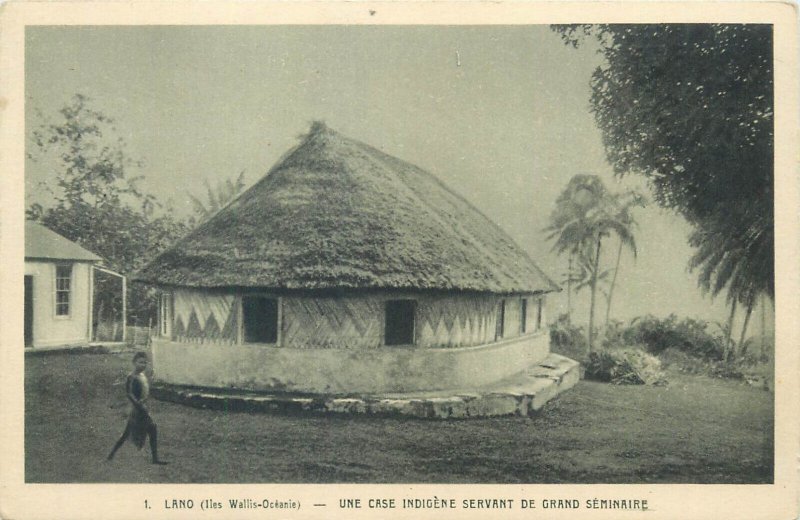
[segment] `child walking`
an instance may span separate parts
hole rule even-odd
[[[133,358],[133,371],[127,376],[126,387],[127,398],[131,402],[131,406],[125,430],[108,455],[107,459],[112,460],[116,452],[129,437],[140,450],[143,446],[146,438],[149,437],[149,441],[153,464],[168,464],[159,459],[157,448],[157,428],[146,407],[145,403],[149,395],[149,383],[145,372],[148,362],[147,355],[143,352],[137,352]]]

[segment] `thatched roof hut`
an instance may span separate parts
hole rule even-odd
[[[557,287],[510,237],[476,208],[424,170],[336,132],[315,122],[306,138],[255,185],[144,268],[136,279],[156,284],[192,287],[265,287],[285,289],[423,289],[476,291],[498,293],[535,293],[557,291]]]
[[[543,322],[544,294],[559,289],[511,238],[462,197],[419,168],[316,123],[301,143],[287,154],[260,181],[142,269],[134,279],[159,285],[165,290],[161,311],[159,339],[154,342],[154,363],[160,378],[173,384],[291,390],[309,392],[396,391],[457,387],[502,379],[547,356],[549,345]]]

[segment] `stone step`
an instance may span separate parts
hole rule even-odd
[[[531,416],[549,401],[576,384],[580,378],[579,364],[574,360],[555,354],[549,354],[545,360],[522,373],[487,387],[472,389],[398,394],[338,396],[248,392],[231,390],[183,387],[155,384],[151,393],[158,399],[199,407],[235,411],[305,413],[359,414],[443,419],[502,416]]]

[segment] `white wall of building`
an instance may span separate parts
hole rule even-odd
[[[72,274],[69,311],[69,316],[57,316],[55,307],[56,265],[70,264],[69,261],[56,262],[25,260],[25,275],[33,276],[33,348],[67,345],[87,345],[90,339],[91,264],[87,262],[72,262]]]

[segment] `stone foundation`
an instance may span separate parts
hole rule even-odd
[[[327,396],[294,395],[282,393],[266,394],[183,387],[161,384],[153,387],[153,395],[160,399],[193,406],[231,411],[307,413],[361,414],[384,416],[402,416],[438,419],[459,419],[475,417],[506,416],[532,416],[549,401],[576,384],[580,378],[579,364],[571,359],[551,353],[546,359],[522,373],[493,385],[466,391],[440,392],[425,392],[406,394]]]
[[[186,343],[155,339],[152,346],[154,373],[157,382],[174,385],[273,392],[311,393],[316,394],[385,393],[447,390],[479,387],[489,385],[520,373],[543,360],[549,354],[549,337],[546,330],[474,347],[441,348],[387,347],[368,350],[326,349],[303,349],[247,344]]]

